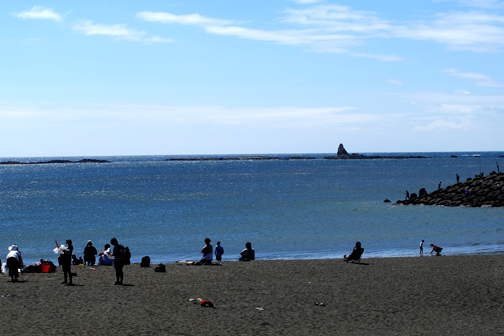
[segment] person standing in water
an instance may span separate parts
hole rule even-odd
[[[423,247],[424,241],[423,239],[420,243],[419,247],[420,251],[420,255],[423,256]]]

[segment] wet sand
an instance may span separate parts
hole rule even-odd
[[[63,275],[60,268],[53,274],[24,274],[21,283],[11,283],[6,275],[0,275],[0,302],[2,309],[0,316],[2,334],[37,335],[71,334],[76,335],[279,335],[488,335],[504,334],[504,255],[476,255],[472,256],[447,256],[435,257],[362,259],[362,264],[348,264],[340,260],[284,260],[241,262],[223,262],[223,266],[192,266],[168,264],[166,273],[156,273],[152,264],[150,268],[142,268],[137,264],[125,267],[125,286],[114,286],[114,269],[108,266],[81,269],[73,266],[75,286],[60,285]],[[217,308],[204,308],[188,300],[199,298],[212,301]]]

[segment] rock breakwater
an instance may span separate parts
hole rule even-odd
[[[409,199],[396,201],[396,204],[411,205],[429,205],[452,206],[481,207],[504,207],[504,173],[499,173],[493,172],[486,176],[477,175],[473,178],[469,178],[464,182],[457,183],[434,191],[428,194],[424,187],[417,193],[411,193]]]

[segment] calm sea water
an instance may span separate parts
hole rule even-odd
[[[457,208],[422,206],[396,206],[383,203],[386,198],[395,201],[404,198],[405,191],[416,192],[424,186],[430,193],[441,180],[444,187],[455,182],[456,172],[464,180],[482,171],[486,174],[495,169],[497,161],[504,170],[503,152],[479,152],[480,157],[460,153],[380,153],[380,155],[425,155],[428,159],[371,160],[322,160],[325,154],[309,155],[320,158],[315,160],[227,161],[164,161],[168,156],[99,157],[111,163],[84,164],[0,165],[0,248],[7,254],[7,247],[14,243],[18,244],[26,262],[30,263],[43,258],[54,260],[55,238],[62,244],[67,239],[73,239],[76,254],[81,255],[88,239],[100,250],[113,236],[133,251],[133,262],[139,262],[142,256],[149,255],[154,263],[181,260],[199,260],[204,237],[210,237],[214,245],[219,239],[225,249],[224,260],[236,260],[246,241],[251,241],[258,259],[302,259],[339,258],[350,251],[356,241],[362,241],[366,257],[416,256],[420,239],[443,246],[445,254],[500,253],[504,251],[504,208]],[[56,158],[0,158],[0,161],[44,161]],[[77,161],[83,157],[63,158]]]

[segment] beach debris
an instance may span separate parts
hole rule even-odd
[[[200,302],[200,306],[202,307],[206,307],[215,308],[214,304],[211,301],[207,300],[203,300]]]
[[[315,305],[320,306],[325,306],[323,307],[327,306],[323,303],[320,303],[316,302]]]
[[[5,295],[0,295],[1,298],[6,298],[16,296],[12,294],[3,294]]]
[[[258,310],[263,311],[264,309],[264,307],[257,307],[256,310]]]

